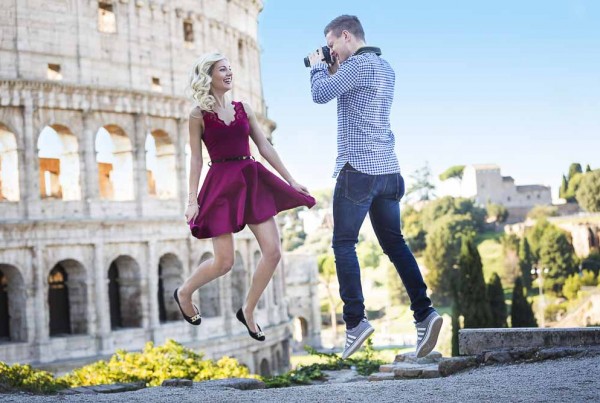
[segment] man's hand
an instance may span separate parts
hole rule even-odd
[[[310,61],[310,65],[311,67],[318,63],[324,63],[323,60],[323,53],[320,48],[314,52],[309,55],[308,56],[308,60]]]
[[[329,65],[328,66],[328,70],[330,75],[332,75],[336,73],[339,67],[339,59],[332,57],[333,61],[333,64]]]

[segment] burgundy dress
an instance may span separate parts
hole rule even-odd
[[[249,141],[250,127],[249,121],[241,102],[232,102],[235,110],[234,120],[227,126],[215,113],[203,112],[204,130],[203,139],[211,159],[212,163],[198,196],[199,212],[197,216],[190,224],[191,234],[198,239],[211,238],[222,234],[239,232],[248,224],[255,224],[263,222],[281,211],[301,206],[313,207],[315,203],[314,198],[302,194],[268,170],[260,163],[250,159],[220,162],[216,161],[250,155]]]

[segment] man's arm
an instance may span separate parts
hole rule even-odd
[[[357,86],[360,78],[361,64],[358,58],[352,58],[341,64],[339,68],[335,74],[329,75],[326,63],[317,63],[311,70],[311,89],[313,101],[320,104],[324,104]]]

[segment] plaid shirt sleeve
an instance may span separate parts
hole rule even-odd
[[[316,103],[323,104],[345,93],[358,85],[360,78],[361,64],[357,58],[350,58],[341,65],[335,74],[329,75],[326,63],[317,63],[311,70],[311,89],[313,101]]]

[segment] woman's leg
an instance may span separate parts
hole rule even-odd
[[[202,262],[190,276],[185,280],[183,284],[178,290],[178,296],[182,309],[186,315],[190,316],[197,315],[193,307],[191,299],[192,295],[197,289],[215,279],[229,272],[233,266],[234,258],[234,252],[233,235],[229,233],[212,238],[214,253],[214,258]]]
[[[258,331],[254,321],[253,314],[257,304],[261,296],[272,277],[275,270],[281,258],[281,245],[277,225],[274,218],[272,217],[263,223],[249,225],[249,227],[254,234],[260,246],[262,256],[259,261],[255,272],[253,276],[252,281],[243,309],[244,316],[249,328],[254,332]]]

